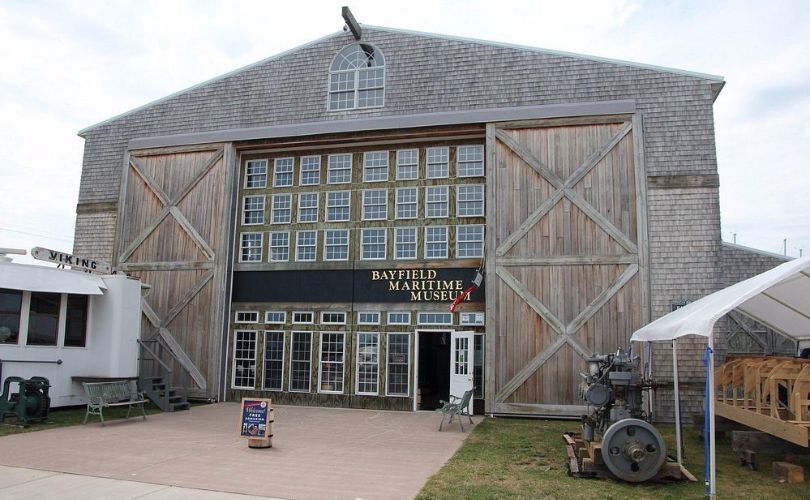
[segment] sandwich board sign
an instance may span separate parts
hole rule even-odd
[[[111,274],[111,265],[104,261],[70,254],[58,251],[40,247],[34,247],[31,251],[31,255],[34,259],[50,262],[57,264],[85,270],[85,271],[96,272],[104,274]]]
[[[242,398],[241,407],[240,436],[249,439],[249,447],[254,448],[264,448],[272,446],[272,435],[273,411],[271,405],[271,399],[263,398]]]

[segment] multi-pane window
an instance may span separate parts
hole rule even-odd
[[[417,323],[420,325],[452,325],[452,313],[426,312],[419,312],[417,318]]]
[[[289,260],[289,232],[269,232],[269,262],[285,262]]]
[[[456,258],[477,257],[483,257],[484,239],[484,225],[461,225],[456,228]]]
[[[484,216],[484,186],[481,184],[466,184],[457,186],[457,198],[456,203],[457,217],[463,217]]]
[[[69,347],[84,347],[86,344],[86,333],[88,302],[88,296],[84,295],[76,295],[70,294],[67,298],[67,303],[65,323],[65,331],[64,346]]]
[[[384,228],[365,228],[361,230],[361,260],[383,260],[386,256],[386,236],[387,230]]]
[[[298,212],[297,219],[299,223],[318,222],[318,193],[300,193],[298,196]]]
[[[259,316],[257,311],[235,311],[235,323],[242,324],[247,324],[258,323]]]
[[[350,209],[351,191],[334,191],[332,192],[327,192],[326,205],[326,222],[340,222],[349,221],[350,217]]]
[[[297,311],[293,313],[293,321],[291,321],[295,324],[310,324],[314,323],[314,313],[307,311],[305,312]]]
[[[363,181],[366,182],[388,181],[388,151],[379,151],[377,152],[368,152],[364,153],[363,172]]]
[[[321,314],[321,324],[346,324],[346,312],[338,312],[322,311]]]
[[[411,312],[389,312],[388,314],[387,323],[390,325],[410,325],[411,319]]]
[[[232,386],[235,388],[241,388],[252,389],[255,387],[256,365],[257,332],[253,331],[241,331],[237,330],[234,334],[234,346]]]
[[[367,325],[375,325],[380,323],[380,312],[358,312],[358,324]]]
[[[464,312],[459,314],[459,324],[463,326],[483,326],[485,323],[485,312]]]
[[[374,189],[372,190],[364,190],[362,194],[362,220],[383,220],[387,219],[387,189]]]
[[[0,289],[0,344],[16,344],[18,340],[21,313],[22,299],[22,291],[7,289]]]
[[[320,182],[320,163],[321,159],[320,156],[303,156],[300,161],[300,176],[299,183],[301,186],[312,185],[318,185]]]
[[[328,156],[327,173],[327,180],[328,184],[332,184],[351,183],[352,154],[335,154]]]
[[[294,158],[290,157],[291,158],[279,158],[274,160],[273,185],[275,187],[288,187],[293,185],[293,178]]]
[[[320,335],[320,382],[319,392],[343,393],[344,353],[345,334],[341,332],[322,332]]]
[[[449,148],[445,147],[434,147],[426,149],[426,177],[430,179],[433,178],[445,178],[449,177]]]
[[[479,145],[474,145],[470,146],[459,146],[457,149],[457,177],[477,177],[485,175],[484,174],[483,146]]]
[[[263,389],[281,391],[283,384],[283,377],[284,355],[285,348],[283,331],[264,331],[264,372]]]
[[[425,228],[425,258],[430,259],[447,258],[448,254],[447,227],[443,226],[429,226]]]
[[[291,212],[292,194],[278,194],[272,196],[271,219],[272,224],[282,224],[291,222]]]
[[[406,333],[389,333],[387,339],[387,394],[390,396],[408,396],[409,392],[409,359],[410,335]]]
[[[262,245],[263,233],[242,233],[240,243],[240,262],[260,262],[262,259]]]
[[[417,255],[417,235],[418,231],[416,227],[406,227],[404,228],[395,228],[394,253],[395,259],[416,259]]]
[[[384,101],[385,67],[384,56],[378,49],[366,43],[350,45],[341,50],[335,58],[330,67],[329,84],[329,98],[328,107],[329,111],[382,106]]]
[[[262,188],[266,187],[267,175],[267,168],[268,164],[267,160],[249,160],[246,162],[245,173],[245,188]]]
[[[425,188],[425,216],[429,218],[435,218],[448,217],[449,195],[449,191],[448,186],[429,186]]]
[[[272,324],[284,324],[286,321],[286,311],[266,311],[265,316],[265,323]]]
[[[300,261],[307,262],[316,260],[317,231],[312,230],[310,231],[297,231],[296,252],[296,261]]]
[[[59,323],[61,296],[59,293],[31,292],[30,302],[27,344],[32,345],[55,346],[57,342],[57,335]]]
[[[397,150],[396,169],[396,180],[414,180],[418,178],[418,167],[419,153],[418,149],[410,149],[406,150]]]
[[[311,368],[312,346],[311,332],[299,331],[292,331],[290,362],[290,381],[289,390],[292,392],[309,392],[311,380]]]
[[[348,260],[349,248],[349,230],[324,230],[324,260]]]
[[[414,187],[396,188],[395,201],[396,213],[395,215],[397,219],[412,219],[417,217],[418,213],[418,188]]]
[[[243,216],[242,221],[243,225],[264,224],[264,213],[265,197],[261,195],[258,196],[246,196],[243,200]]]
[[[364,395],[378,395],[378,375],[379,369],[378,365],[379,355],[379,333],[358,332],[357,337],[356,382],[356,393]]]

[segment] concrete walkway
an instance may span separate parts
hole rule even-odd
[[[113,421],[103,428],[99,423],[0,437],[0,466],[0,494],[0,498],[30,499],[52,498],[128,498],[163,499],[250,498],[243,495],[291,499],[401,499],[415,496],[428,478],[450,458],[469,434],[472,426],[466,426],[463,434],[455,422],[438,433],[439,414],[275,406],[273,449],[250,449],[239,435],[239,406],[236,402],[194,407],[191,411],[152,415],[145,420]]]

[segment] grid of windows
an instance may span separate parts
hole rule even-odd
[[[373,333],[359,332],[357,336],[356,382],[356,393],[364,395],[378,395],[378,373],[379,369],[378,365],[379,353],[379,333]]]
[[[463,217],[484,216],[484,186],[480,184],[457,185],[457,198],[456,203],[457,217]]]
[[[262,259],[262,241],[263,237],[262,233],[242,233],[240,243],[240,262],[260,262]]]
[[[358,324],[369,325],[375,325],[380,323],[380,312],[358,312]]]
[[[418,188],[414,187],[396,188],[395,201],[396,213],[395,215],[397,219],[413,219],[417,217],[418,213]]]
[[[362,220],[383,220],[387,219],[387,189],[374,189],[372,190],[364,190],[362,194]]]
[[[297,311],[299,312],[293,312],[293,324],[310,324],[314,323],[314,312],[303,312]]]
[[[417,323],[420,325],[452,325],[452,313],[426,312],[418,312]]]
[[[316,257],[317,231],[312,230],[310,231],[297,231],[296,252],[296,261],[315,261]]]
[[[282,224],[291,222],[291,206],[292,194],[278,194],[272,196],[271,217],[271,224]]]
[[[390,325],[410,325],[411,319],[411,312],[389,312],[388,314],[387,323]]]
[[[333,312],[325,311],[321,313],[321,324],[346,324],[346,312]]]
[[[409,390],[409,357],[410,337],[408,333],[389,333],[387,339],[387,394],[390,396],[408,396]]]
[[[457,151],[457,177],[476,177],[485,175],[484,174],[483,146],[479,145],[472,145],[468,146],[458,146]]]
[[[349,230],[324,230],[324,260],[348,260],[349,248]]]
[[[456,228],[456,257],[460,258],[473,257],[483,257],[484,239],[484,225],[463,225]]]
[[[425,216],[429,218],[444,218],[448,217],[449,196],[449,191],[448,186],[429,186],[425,188]]]
[[[297,219],[299,223],[317,222],[318,218],[318,193],[300,193],[298,196],[298,212]]]
[[[418,165],[419,153],[418,149],[409,149],[407,150],[401,150],[397,151],[396,166],[396,180],[414,180],[418,178]]]
[[[294,158],[279,158],[274,160],[274,166],[273,187],[288,187],[293,185],[293,178]]]
[[[387,151],[380,151],[378,152],[368,152],[364,153],[363,173],[363,181],[366,182],[388,181],[388,158],[389,156]]]
[[[272,324],[284,324],[286,321],[286,311],[266,311],[265,316],[265,323]]]
[[[235,311],[235,323],[243,324],[247,324],[258,323],[258,312],[254,311]]]
[[[22,300],[22,291],[7,289],[0,289],[0,344],[16,344],[18,340],[21,312]]]
[[[408,227],[404,228],[395,228],[394,255],[394,259],[416,259],[417,255],[417,227]]]
[[[27,345],[55,346],[57,342],[57,337],[60,312],[61,295],[58,293],[36,292],[31,292],[30,301]]]
[[[284,331],[264,331],[264,373],[263,388],[266,390],[274,390],[278,391],[282,390],[283,384],[283,376],[284,354],[285,347],[284,342]]]
[[[242,388],[251,389],[255,388],[256,364],[257,332],[253,331],[235,331],[234,342],[233,371],[232,386],[235,388]]]
[[[327,173],[327,180],[328,184],[332,184],[351,183],[352,154],[336,154],[328,156]]]
[[[320,156],[303,156],[300,161],[300,175],[299,184],[303,186],[310,185],[318,185],[320,182],[320,163],[321,159]]]
[[[267,175],[267,167],[268,163],[267,160],[250,160],[246,162],[245,175],[245,188],[262,188],[266,187]]]
[[[361,230],[361,259],[366,260],[382,260],[386,258],[386,240],[387,230],[383,228],[366,228]]]
[[[265,197],[261,195],[258,196],[246,196],[243,200],[243,216],[242,221],[243,225],[264,224],[264,211]]]
[[[449,147],[433,147],[426,150],[426,178],[445,178],[449,177]]]
[[[311,332],[297,331],[292,331],[290,363],[290,383],[289,390],[292,392],[310,392],[311,374],[312,343]]]
[[[328,192],[326,200],[326,222],[344,222],[350,220],[350,211],[351,191],[335,191],[333,192]]]
[[[329,111],[382,106],[384,102],[384,83],[385,79],[384,56],[379,50],[366,43],[349,45],[340,51],[330,66],[328,107]]]
[[[443,226],[429,226],[425,228],[425,258],[432,259],[447,258],[448,252],[447,231],[447,227]]]
[[[269,262],[285,262],[289,260],[289,232],[269,232]]]
[[[320,349],[321,354],[320,363],[320,383],[319,392],[343,393],[344,355],[344,350],[345,334],[341,332],[322,332],[320,336],[321,340]]]

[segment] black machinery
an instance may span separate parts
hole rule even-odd
[[[15,416],[18,425],[27,425],[31,422],[41,422],[47,419],[50,405],[49,390],[50,386],[48,378],[35,376],[27,379],[14,376],[10,376],[5,379],[3,386],[3,392],[0,396],[0,421],[5,421],[6,416]],[[11,394],[11,383],[18,383],[18,392]]]
[[[654,382],[641,376],[639,368],[639,357],[633,357],[629,351],[625,353],[620,350],[613,354],[593,354],[588,360],[588,373],[581,374],[584,379],[580,387],[580,395],[589,407],[589,413],[582,416],[582,439],[595,451],[599,448],[589,445],[601,438],[601,460],[615,477],[630,482],[641,482],[651,479],[661,471],[666,459],[666,447],[662,436],[647,420],[647,415],[642,406],[642,391],[655,387]]]

